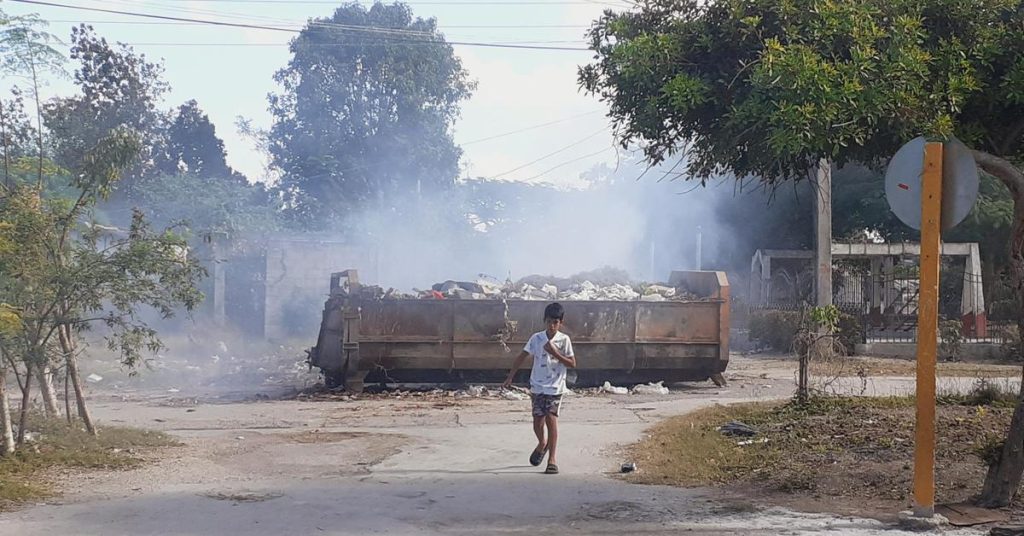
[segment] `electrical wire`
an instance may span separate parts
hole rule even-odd
[[[550,172],[576,162],[602,154],[610,150],[615,150],[615,147],[609,146],[598,151],[581,156],[568,161],[563,162],[544,171],[538,174],[523,180],[524,182],[528,182],[534,180],[543,176]]]
[[[302,31],[291,28],[234,22],[206,20],[108,9],[101,8],[77,6],[39,0],[8,0],[12,2],[97,12],[181,22],[188,22],[219,26],[273,31],[296,34]],[[494,48],[564,51],[589,51],[589,48],[577,47],[512,44],[466,41],[447,41],[443,40],[433,41],[419,40],[419,42],[440,45],[467,46]],[[401,38],[393,40],[397,42],[402,42]],[[411,39],[403,41],[410,42],[417,42]],[[357,27],[365,31],[367,27]],[[430,34],[434,37],[438,34]]]
[[[572,116],[527,127],[498,134],[465,142],[459,145],[465,146],[488,141],[513,135],[564,122],[604,112],[601,109],[592,111]]]
[[[500,178],[533,165],[546,159],[566,151],[582,144],[599,135],[608,131],[608,127],[604,127],[580,140],[551,152],[531,161],[514,168],[492,176],[488,177],[489,180]]]

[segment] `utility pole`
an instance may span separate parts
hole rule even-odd
[[[696,270],[700,272],[703,268],[702,261],[702,226],[698,226],[697,229],[696,256]]]
[[[832,166],[830,160],[822,158],[810,170],[811,179],[815,185],[815,216],[814,220],[815,228],[816,265],[815,272],[815,305],[821,307],[833,305],[832,284],[832,255],[831,251],[832,237]]]

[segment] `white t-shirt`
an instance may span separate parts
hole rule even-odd
[[[533,364],[531,374],[531,392],[535,394],[557,395],[564,394],[566,387],[567,367],[545,351],[544,346],[549,340],[546,331],[540,331],[531,337],[523,349],[533,357]],[[565,357],[574,357],[571,339],[562,332],[557,332],[552,341],[553,346]]]

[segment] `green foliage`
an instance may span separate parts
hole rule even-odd
[[[963,333],[963,323],[959,320],[944,320],[939,323],[940,353],[947,358],[952,359],[958,358],[965,340]]]
[[[456,178],[461,151],[452,141],[451,126],[458,114],[460,102],[469,96],[473,83],[432,19],[415,18],[407,5],[374,3],[369,9],[355,2],[340,6],[331,17],[313,20],[290,45],[294,57],[275,77],[283,91],[270,99],[270,108],[276,120],[269,134],[269,148],[275,165],[282,172],[281,187],[289,196],[292,216],[310,225],[367,206],[394,211],[397,200],[419,191],[433,192],[451,189]],[[372,27],[417,33],[417,40],[435,43],[429,46],[414,46],[384,31],[360,31],[360,27]]]
[[[3,342],[17,356],[41,364],[61,327],[79,332],[102,322],[109,346],[120,351],[126,367],[138,364],[142,351],[161,347],[156,333],[140,317],[141,307],[153,308],[165,317],[173,315],[177,308],[193,309],[202,297],[195,284],[205,273],[194,259],[188,258],[185,238],[171,229],[153,232],[141,212],[135,212],[130,227],[123,233],[95,225],[87,219],[95,204],[111,192],[123,169],[135,158],[141,146],[137,136],[116,130],[83,155],[82,166],[71,181],[78,196],[71,198],[46,198],[38,188],[23,186],[7,192],[0,200],[0,244],[11,245],[0,249],[0,266],[5,277],[0,279],[0,299],[17,309],[22,325],[21,335]]]
[[[817,306],[810,309],[809,315],[811,326],[814,328],[822,329],[826,334],[831,335],[835,334],[839,328],[840,311],[834,304],[827,306]]]
[[[187,173],[175,175],[160,175],[140,181],[135,191],[137,201],[151,220],[162,225],[174,225],[179,223],[195,235],[204,236],[210,233],[263,232],[278,230],[283,226],[278,198],[261,184],[251,184],[231,178],[207,177]]]
[[[856,345],[862,343],[862,327],[858,319],[854,316],[843,313],[833,306],[822,308],[812,308],[806,315],[800,311],[765,310],[752,312],[749,321],[749,339],[777,352],[793,352],[795,339],[802,326],[810,328],[820,325],[829,328],[847,354],[852,353]]]
[[[632,12],[606,12],[588,33],[597,60],[579,71],[581,85],[607,102],[624,143],[640,142],[650,160],[656,164],[687,145],[688,170],[696,177],[709,177],[726,168],[740,176],[755,175],[769,182],[806,177],[809,162],[828,156],[840,165],[850,162],[875,163],[890,156],[901,143],[919,134],[942,137],[956,133],[972,147],[1010,158],[1022,155],[1020,120],[1024,115],[1020,85],[1024,44],[1019,36],[1024,14],[1020,0],[870,0],[852,3],[835,0],[677,0],[645,3]]]
[[[155,166],[157,171],[165,175],[187,174],[200,177],[246,183],[245,178],[228,166],[223,141],[217,136],[215,128],[209,118],[199,107],[195,100],[189,100],[178,108],[177,112],[167,126],[163,141],[157,149]]]
[[[92,27],[85,24],[72,28],[71,43],[71,60],[78,62],[72,78],[80,91],[79,95],[49,100],[43,108],[44,123],[49,131],[57,164],[67,169],[76,169],[87,164],[84,160],[89,152],[115,129],[123,129],[135,132],[141,144],[140,157],[133,161],[119,187],[125,194],[129,194],[136,178],[149,173],[153,165],[156,148],[156,132],[163,118],[155,106],[170,87],[162,80],[163,67],[161,63],[148,61],[144,55],[138,54],[129,46],[122,44],[114,46],[96,34]]]

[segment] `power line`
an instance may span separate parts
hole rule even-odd
[[[49,23],[88,24],[111,24],[134,25],[178,25],[185,26],[204,25],[204,23],[192,22],[160,21],[138,21],[116,20],[81,20],[59,19],[50,19]],[[446,25],[442,29],[553,29],[585,29],[590,27],[586,25]],[[297,27],[303,27],[308,23],[295,21],[291,24]]]
[[[595,111],[588,112],[565,118],[544,123],[506,132],[499,134],[477,139],[462,143],[459,145],[464,146],[483,142],[525,132],[552,125],[568,121],[582,117],[593,115],[602,112],[602,110],[593,110]]]
[[[591,153],[563,162],[544,171],[534,176],[523,179],[524,182],[528,182],[541,177],[550,172],[576,162],[599,155],[615,148],[610,146],[595,152]]]
[[[608,128],[605,127],[600,130],[589,135],[584,138],[531,161],[514,168],[487,178],[490,179],[495,179],[518,171],[570,149],[580,145],[593,138],[603,133],[607,132]]]
[[[218,26],[274,31],[295,34],[301,33],[300,30],[276,26],[208,20],[115,10],[101,8],[77,6],[39,0],[10,0],[12,2],[105,13],[173,21],[197,23]],[[464,41],[433,41],[419,40],[419,42],[441,45],[473,46],[480,47],[520,49],[541,50],[577,51],[588,51],[588,48],[576,47],[529,45],[493,43]],[[373,29],[364,27],[356,27],[365,30],[373,31]],[[415,42],[415,40],[404,40],[410,42]],[[396,39],[397,43],[403,40]]]
[[[588,5],[603,5],[611,7],[624,7],[620,4],[627,0],[622,0],[618,3],[599,0],[554,0],[550,1],[534,0],[403,0],[403,3],[411,5],[445,5],[468,6],[520,5],[541,6]],[[339,5],[339,0],[178,0],[182,2],[186,1],[212,3],[239,4],[296,4],[319,5]],[[372,3],[366,0],[358,0],[358,3],[365,4]]]
[[[286,42],[276,43],[223,42],[122,42],[118,43],[133,46],[168,46],[201,47],[205,46],[216,47],[286,47],[290,44]],[[407,40],[393,40],[386,42],[352,43],[309,43],[304,46],[327,47],[355,47],[378,46],[427,46],[436,44],[436,42]],[[577,41],[508,41],[506,42],[492,42],[487,45],[519,45],[565,43],[573,43]]]

